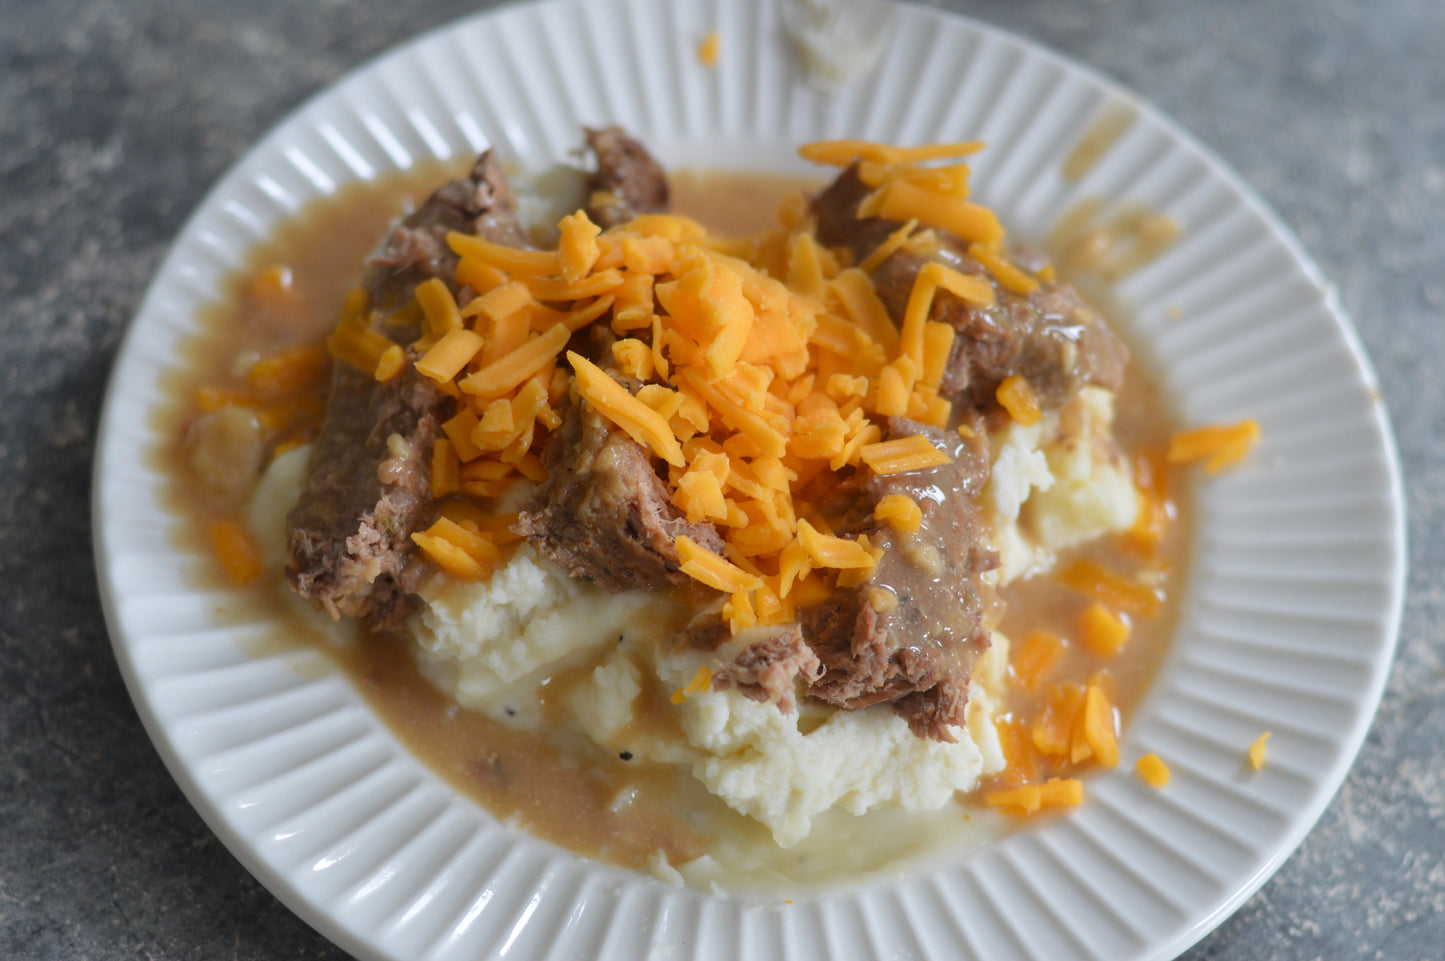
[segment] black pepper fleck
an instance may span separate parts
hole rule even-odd
[[[629,751],[620,752],[619,757],[624,761],[629,761],[633,758],[633,754]]]

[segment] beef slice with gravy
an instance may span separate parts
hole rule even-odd
[[[423,568],[415,559],[411,534],[431,521],[434,510],[429,484],[431,450],[440,424],[453,403],[409,363],[393,380],[379,384],[371,374],[337,361],[325,419],[314,448],[305,489],[288,516],[288,580],[297,592],[334,616],[362,617],[375,627],[393,627],[407,614]],[[445,184],[395,227],[363,278],[374,329],[406,347],[420,334],[397,314],[420,282],[437,276],[454,288],[456,257],[446,245],[446,233],[455,230],[514,245],[522,242],[515,201],[493,152],[482,153],[467,177]]]
[[[969,303],[942,289],[936,292],[929,319],[949,324],[957,332],[940,391],[946,397],[987,412],[997,410],[996,390],[1011,374],[1025,378],[1044,409],[1059,409],[1085,385],[1119,388],[1129,353],[1121,341],[1085,304],[1069,284],[1041,282],[1033,293],[1019,294],[998,283],[985,266],[967,253],[967,243],[940,231],[934,245],[918,251],[905,246],[884,259],[871,275],[875,286],[896,325],[900,325],[918,272],[930,260],[988,281],[995,291],[992,307]],[[859,206],[870,192],[854,165],[843,172],[812,201],[819,240],[827,246],[846,249],[854,262],[864,261],[900,224],[883,218],[858,216]]]
[[[988,546],[990,531],[976,500],[988,477],[989,463],[981,419],[972,417],[972,436],[934,428],[903,418],[889,419],[890,438],[922,435],[951,458],[948,463],[932,468],[879,476],[866,469],[840,486],[832,503],[839,518],[836,534],[851,537],[866,534],[872,546],[884,549],[870,577],[859,585],[837,588],[827,600],[800,612],[804,635],[822,662],[823,675],[808,686],[809,695],[843,708],[859,708],[889,701],[917,735],[952,742],[949,726],[962,724],[973,663],[988,649],[997,603],[994,591],[983,575],[997,567],[997,554]],[[873,517],[873,508],[888,494],[903,494],[919,505],[922,517],[918,531],[906,532]]]

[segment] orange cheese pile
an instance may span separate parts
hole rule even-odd
[[[734,628],[791,622],[799,602],[868,577],[881,552],[863,537],[839,537],[799,491],[821,472],[861,466],[882,474],[939,466],[950,457],[922,436],[884,440],[883,420],[896,414],[944,428],[953,411],[938,391],[955,337],[952,326],[927,319],[938,290],[985,306],[994,303],[994,288],[986,279],[931,262],[919,272],[901,329],[892,324],[868,273],[882,258],[851,267],[818,243],[801,201],[782,206],[777,229],[749,241],[719,238],[683,216],[648,214],[604,233],[580,211],[562,219],[555,250],[520,250],[454,232],[447,241],[460,260],[455,279],[469,297],[460,304],[438,279],[419,285],[412,308],[424,332],[408,353],[416,370],[458,401],[457,413],[442,425],[432,469],[432,494],[490,500],[521,478],[541,479],[540,444],[558,425],[572,391],[665,464],[673,505],[692,522],[712,522],[723,534],[726,550],[719,556],[679,537],[683,573],[730,596],[724,612]],[[885,246],[937,245],[936,230],[945,228],[975,246],[1000,285],[1030,290],[1039,282],[1008,262],[1002,252],[1003,230],[991,212],[967,200],[968,167],[926,165],[976,151],[975,143],[905,149],[840,140],[803,147],[803,156],[825,163],[858,163],[873,192],[863,206],[905,224]],[[498,559],[486,531],[465,522],[417,534],[417,544],[454,577],[485,577]],[[385,380],[400,373],[400,350],[369,328],[365,305],[353,299],[329,345],[333,354]],[[574,334],[593,324],[606,325],[613,339],[609,356],[589,360],[567,346]],[[889,503],[879,517],[905,531],[918,528],[917,505]],[[1011,384],[1011,408],[1027,416],[1028,384]]]

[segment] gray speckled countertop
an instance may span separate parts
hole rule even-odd
[[[343,957],[263,889],[209,832],[168,775],[134,713],[111,653],[95,587],[89,532],[90,463],[99,403],[119,338],[170,241],[211,182],[289,109],[380,49],[489,3],[346,0],[164,3],[159,0],[4,0],[0,9],[0,377],[0,915],[0,957],[70,959],[289,959]],[[1445,632],[1445,387],[1437,369],[1445,348],[1445,79],[1445,6],[1434,0],[1203,3],[1193,0],[956,0],[941,4],[1048,44],[1141,92],[1210,146],[1279,212],[1337,287],[1384,384],[1405,472],[1411,568],[1399,653],[1379,715],[1350,778],[1303,844],[1258,894],[1185,956],[1191,959],[1432,959],[1445,952],[1445,678],[1440,645]]]

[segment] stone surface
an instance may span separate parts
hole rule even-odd
[[[163,3],[159,0],[13,0],[0,6],[0,349],[0,738],[0,956],[49,959],[344,958],[264,890],[209,832],[165,771],[130,704],[109,647],[93,579],[88,504],[91,449],[105,380],[120,337],[168,243],[211,182],[289,109],[380,49],[487,3],[345,0]],[[1438,58],[1445,8],[1435,0],[1201,3],[1184,0],[961,0],[942,4],[1043,42],[1138,90],[1209,145],[1272,205],[1336,285],[1385,386],[1405,473],[1411,569],[1398,661],[1360,760],[1318,825],[1261,891],[1185,956],[1193,961],[1439,958],[1445,934],[1445,678],[1439,640],[1445,632],[1445,380],[1428,369],[1445,353],[1445,231],[1445,73]]]

